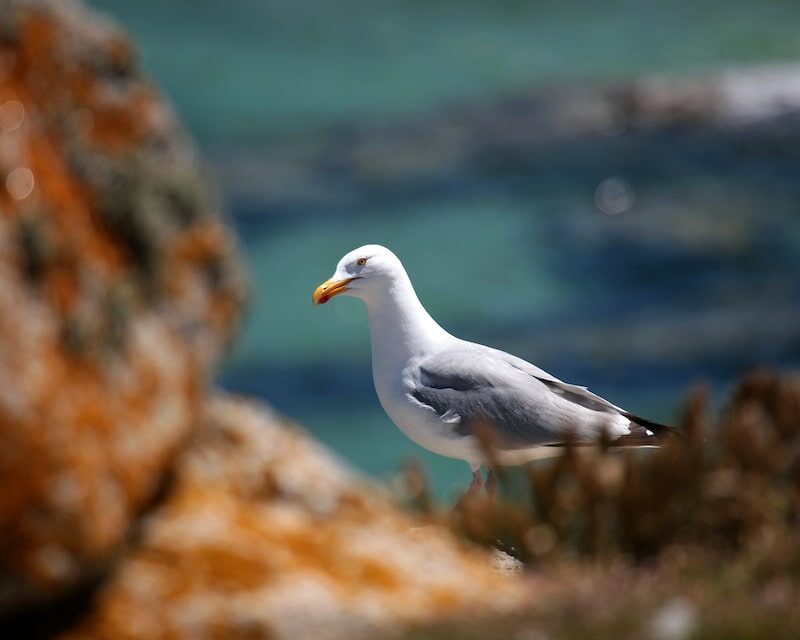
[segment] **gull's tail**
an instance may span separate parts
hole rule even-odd
[[[623,448],[658,447],[663,444],[665,440],[679,433],[680,429],[676,427],[655,422],[624,411],[619,412],[631,422],[629,434],[623,435],[606,443],[609,448]],[[544,446],[548,447],[561,448],[569,446],[578,447],[596,446],[597,442],[587,441],[570,441],[572,442],[551,443]]]

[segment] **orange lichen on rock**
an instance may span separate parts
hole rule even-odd
[[[101,569],[129,531],[132,520],[162,482],[169,464],[197,421],[207,373],[235,326],[243,294],[242,277],[234,259],[234,245],[211,208],[192,146],[166,104],[135,70],[131,46],[117,28],[89,13],[77,2],[57,0],[6,0],[0,13],[0,374],[0,562],[0,613],[56,594]],[[204,237],[202,258],[182,248]]]
[[[219,397],[209,403],[205,425],[180,461],[170,497],[147,521],[139,546],[123,562],[116,576],[99,592],[94,609],[80,627],[68,634],[69,640],[209,637],[226,638],[363,638],[398,634],[414,626],[466,616],[483,616],[516,610],[532,596],[526,583],[496,573],[484,554],[459,543],[443,528],[414,529],[415,521],[397,509],[387,497],[345,469],[304,434],[265,409],[239,400]]]
[[[132,49],[118,29],[101,21],[72,0],[0,0],[0,381],[0,620],[16,627],[11,635],[30,638],[33,623],[50,618],[48,598],[74,598],[78,586],[97,579],[97,597],[87,614],[84,601],[67,607],[74,618],[86,613],[71,633],[71,638],[359,638],[464,614],[508,610],[528,598],[527,586],[496,574],[484,552],[463,545],[441,527],[412,533],[415,523],[378,490],[351,474],[305,436],[262,409],[232,399],[203,400],[209,371],[234,330],[244,294],[233,239],[218,219],[192,147],[167,106],[134,69]]]
[[[54,3],[38,7],[32,6],[18,13],[15,75],[24,87],[29,101],[43,105],[47,115],[58,116],[64,107],[72,109],[68,116],[77,122],[82,118],[86,133],[95,145],[107,151],[119,152],[131,149],[144,142],[152,123],[149,113],[159,100],[148,84],[140,82],[121,91],[108,80],[116,76],[122,78],[133,70],[134,57],[128,40],[109,24],[96,25],[94,21],[86,21],[83,14],[70,2],[63,8],[56,8]],[[80,59],[76,56],[90,46],[95,59]]]

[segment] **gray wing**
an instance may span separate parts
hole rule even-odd
[[[583,387],[567,384],[529,363],[501,351],[466,342],[453,348],[421,360],[407,376],[407,391],[416,401],[430,407],[460,435],[473,434],[480,424],[489,426],[503,449],[516,449],[561,442],[572,432],[581,437],[597,437],[607,423],[626,424],[622,410]]]

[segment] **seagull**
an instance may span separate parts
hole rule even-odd
[[[494,492],[495,480],[490,464],[519,465],[541,457],[542,447],[564,447],[567,443],[590,444],[604,438],[614,446],[653,447],[674,428],[636,416],[582,387],[565,383],[537,366],[500,350],[457,338],[441,327],[424,308],[402,263],[392,251],[380,245],[365,245],[346,254],[338,263],[334,275],[315,289],[311,300],[318,306],[339,295],[356,297],[365,303],[371,338],[373,380],[379,401],[388,416],[410,440],[437,454],[466,461],[474,474],[467,495],[485,488],[488,494]],[[492,461],[488,459],[485,433],[490,436]],[[485,485],[480,471],[483,465],[490,466]]]

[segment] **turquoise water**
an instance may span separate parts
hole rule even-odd
[[[450,101],[462,101],[504,93],[539,82],[628,77],[650,72],[687,74],[728,65],[791,59],[800,56],[800,5],[793,0],[754,2],[750,0],[606,0],[602,2],[548,0],[529,2],[521,0],[302,0],[89,0],[117,16],[136,37],[146,66],[175,102],[197,137],[206,145],[250,144],[339,121],[405,114]]]
[[[254,284],[248,328],[230,360],[230,367],[252,367],[265,360],[287,366],[312,366],[322,360],[337,359],[353,366],[370,357],[365,312],[359,301],[342,297],[326,307],[312,308],[309,297],[314,288],[332,274],[340,256],[350,249],[372,242],[392,247],[405,261],[427,307],[444,325],[457,326],[460,318],[470,318],[470,324],[505,323],[537,308],[540,312],[552,311],[567,293],[532,257],[530,238],[540,239],[535,251],[540,257],[548,255],[547,237],[538,230],[540,219],[524,208],[498,199],[452,205],[404,206],[380,215],[350,215],[346,220],[320,220],[308,225],[295,225],[245,243],[254,274],[281,274]],[[502,264],[477,252],[484,249],[494,256],[505,248]]]
[[[287,2],[187,0],[95,0],[125,22],[140,44],[144,64],[172,99],[222,177],[222,189],[252,275],[252,301],[242,337],[220,375],[223,387],[264,397],[366,472],[389,479],[409,457],[423,460],[440,495],[451,496],[469,479],[466,465],[427,454],[404,438],[382,413],[372,390],[368,332],[360,302],[343,298],[316,309],[310,303],[311,290],[330,275],[341,254],[369,241],[388,245],[403,259],[427,308],[449,331],[510,350],[643,415],[671,421],[687,386],[705,379],[718,395],[741,373],[758,364],[792,368],[800,362],[800,181],[800,129],[795,122],[765,134],[691,130],[631,134],[544,147],[508,144],[499,150],[477,140],[469,150],[435,149],[406,158],[381,132],[412,120],[424,134],[430,114],[447,104],[483,104],[549,83],[626,78],[647,73],[691,74],[733,65],[800,58],[800,3],[727,1],[504,2],[399,1]],[[631,203],[621,215],[606,215],[595,204],[595,189],[609,177],[627,184]],[[346,160],[358,138],[379,151],[364,162]],[[250,188],[242,189],[237,173],[247,173]]]

